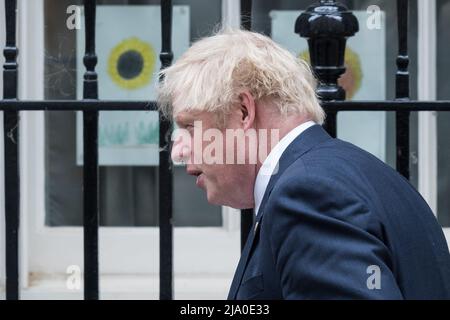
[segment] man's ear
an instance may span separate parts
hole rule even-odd
[[[241,124],[244,130],[254,127],[255,123],[256,111],[256,103],[252,95],[249,91],[244,91],[239,95],[240,101],[239,110],[240,114],[240,118]]]

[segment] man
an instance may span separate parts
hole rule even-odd
[[[442,230],[426,203],[408,181],[375,157],[351,144],[330,137],[322,128],[324,114],[315,94],[315,80],[307,65],[263,35],[241,30],[225,30],[197,42],[172,66],[162,72],[164,79],[159,88],[159,102],[161,110],[174,118],[180,131],[173,144],[172,159],[187,163],[187,173],[197,176],[197,185],[204,190],[210,203],[238,208],[255,208],[256,218],[232,282],[228,299],[450,299],[450,255]],[[279,143],[266,143],[272,136],[279,136]]]

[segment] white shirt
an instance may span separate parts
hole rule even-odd
[[[299,125],[286,134],[275,146],[264,161],[262,165],[257,174],[254,187],[254,195],[255,209],[254,211],[257,216],[262,200],[270,179],[272,175],[277,173],[278,169],[278,164],[281,157],[283,153],[290,144],[304,131],[310,127],[316,124],[316,123],[312,121],[308,121]]]

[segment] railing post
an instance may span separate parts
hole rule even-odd
[[[83,111],[83,140],[84,174],[83,179],[84,213],[83,225],[84,235],[84,298],[87,300],[97,300],[99,296],[98,233],[99,221],[98,192],[98,116],[99,114],[97,110]],[[98,99],[98,87],[97,74],[94,69],[97,63],[97,57],[95,53],[95,30],[96,0],[84,0],[85,14],[85,55],[83,61],[86,68],[83,85],[83,99]]]
[[[396,62],[397,63],[396,82],[396,100],[409,100],[409,96],[410,92],[409,87],[409,74],[408,67],[409,63],[408,50],[408,0],[397,0],[397,12],[398,34],[398,54]],[[408,180],[410,176],[409,163],[409,131],[410,111],[396,111],[396,148],[397,152],[396,159],[396,170]]]
[[[345,100],[345,92],[343,88],[337,84],[339,78],[345,71],[344,61],[346,42],[347,38],[352,36],[360,30],[356,16],[343,5],[333,0],[321,0],[318,4],[311,6],[297,18],[295,26],[295,32],[308,40],[311,65],[319,81],[317,92],[320,98],[325,101],[338,100]],[[336,111],[327,112],[327,118],[325,127],[330,134],[334,137],[336,136]]]
[[[159,111],[159,145],[160,149],[159,156],[159,172],[158,176],[159,194],[159,206],[160,250],[160,300],[173,300],[173,242],[172,195],[173,173],[170,159],[171,127],[171,122]],[[160,54],[161,68],[166,68],[172,63],[173,55],[171,42],[172,26],[172,0],[163,0],[161,3],[161,20],[162,42],[162,49]]]
[[[5,233],[6,275],[6,300],[19,300],[19,253],[18,242],[19,238],[20,194],[19,153],[19,110],[4,110],[4,152],[5,160],[4,164],[5,196]],[[18,50],[16,46],[16,0],[5,0],[6,34],[6,45],[3,52],[5,59],[3,74],[3,94],[4,100],[17,100],[18,76],[18,66],[17,62]]]
[[[241,219],[240,226],[241,240],[240,238],[241,246],[241,251],[243,250],[252,227],[254,220],[254,209],[242,209],[241,212]],[[241,14],[241,27],[246,30],[251,30],[251,18],[252,4],[252,0],[241,0],[240,4]]]

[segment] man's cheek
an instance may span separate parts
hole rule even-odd
[[[203,154],[202,156],[204,146],[200,143],[201,144],[195,143],[193,145],[193,151],[192,155],[194,163],[195,164],[203,164]]]

